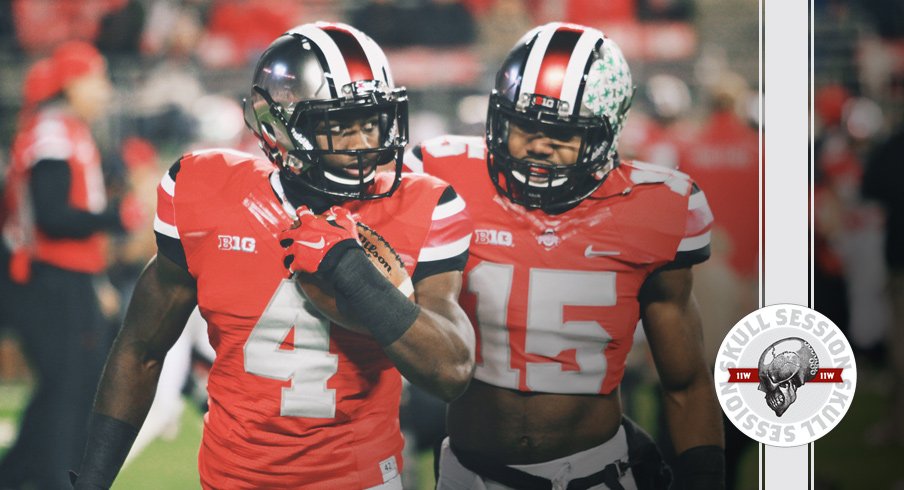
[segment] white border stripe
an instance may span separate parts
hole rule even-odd
[[[699,249],[704,247],[710,243],[711,239],[711,231],[708,231],[700,235],[693,237],[684,238],[679,245],[677,251],[681,252]]]
[[[781,303],[810,305],[812,262],[810,243],[812,226],[808,190],[812,192],[810,143],[812,136],[808,128],[811,97],[809,87],[812,22],[812,1],[796,2],[763,2],[763,78],[761,87],[768,87],[768,96],[764,100],[763,126],[765,146],[762,180],[764,193],[762,227],[763,238],[762,301],[764,306]],[[765,490],[812,488],[808,445],[785,448],[764,446],[762,458]]]
[[[468,249],[472,234],[469,233],[467,236],[453,242],[443,245],[435,247],[428,247],[422,248],[417,262],[424,262],[440,260],[451,258],[461,254]]]
[[[520,91],[517,95],[519,98],[522,93],[534,93],[536,88],[536,83],[540,68],[552,35],[556,32],[556,28],[542,28],[539,32],[526,62]]]
[[[337,91],[343,86],[351,82],[350,76],[340,50],[336,44],[327,33],[323,31],[320,27],[309,24],[288,31],[294,33],[298,33],[310,39],[321,48],[328,65],[328,69],[334,82],[335,87]]]
[[[432,216],[432,221],[437,221],[454,215],[464,210],[466,206],[464,201],[460,196],[456,196],[456,198],[449,202],[437,206],[434,210]]]
[[[589,30],[583,32],[580,37],[573,50],[569,60],[561,92],[559,96],[560,100],[568,101],[574,111],[580,109],[574,109],[576,104],[580,102],[576,100],[578,89],[583,78],[583,71],[586,66],[592,50],[598,38],[599,33],[594,31]]]
[[[154,221],[154,230],[162,234],[176,239],[180,238],[177,228],[174,226],[166,223],[162,221],[159,217],[155,216]]]
[[[175,181],[170,177],[168,170],[162,178],[160,184],[161,188],[165,191],[165,193],[174,198],[175,186]]]

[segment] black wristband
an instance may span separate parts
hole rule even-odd
[[[80,472],[74,485],[74,489],[105,489],[110,488],[122,465],[139,431],[135,426],[120,420],[95,412],[90,423],[86,449],[80,467]]]
[[[725,475],[725,452],[723,448],[713,445],[691,447],[678,456],[675,464],[676,480],[673,488],[677,490],[722,490],[726,488]]]
[[[331,276],[336,294],[336,306],[339,311],[370,331],[375,340],[383,347],[392,343],[403,335],[413,324],[420,312],[420,307],[405,296],[373,266],[361,247],[347,250],[338,261]]]
[[[355,249],[362,249],[357,240],[349,238],[336,243],[325,255],[318,266],[317,275],[328,281],[335,282],[335,278],[333,277],[334,271],[338,265],[341,259],[345,256],[347,251]]]

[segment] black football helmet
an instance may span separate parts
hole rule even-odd
[[[404,149],[408,142],[407,90],[394,85],[385,54],[373,40],[358,30],[345,24],[318,22],[296,27],[275,40],[260,57],[254,72],[252,94],[245,101],[245,121],[257,138],[262,149],[272,161],[280,167],[286,181],[316,194],[334,199],[375,199],[391,195],[400,185]],[[334,139],[341,129],[337,122],[365,120],[370,134],[375,134],[375,143],[366,148],[346,149]],[[391,188],[377,193],[374,184],[377,167],[394,162],[395,180]],[[333,155],[346,162],[343,169],[326,165],[325,159]]]
[[[598,30],[578,25],[554,22],[538,27],[527,33],[508,54],[496,76],[495,87],[490,97],[486,131],[488,171],[499,193],[513,202],[528,208],[538,208],[552,212],[568,209],[586,198],[599,187],[616,160],[616,143],[631,104],[635,90],[629,68],[617,44]],[[511,124],[555,138],[559,135],[580,135],[580,147],[575,164],[557,164],[513,157],[509,148],[509,132]]]

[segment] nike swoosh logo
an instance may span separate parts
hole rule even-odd
[[[620,255],[620,251],[596,250],[594,250],[592,245],[588,245],[584,252],[585,257],[613,256],[616,256]]]
[[[297,243],[303,246],[314,249],[323,249],[325,245],[325,240],[322,236],[318,242],[307,242],[309,241],[296,240]]]

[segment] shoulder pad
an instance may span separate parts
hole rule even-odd
[[[450,185],[443,180],[430,174],[406,172],[403,172],[402,177],[402,186],[411,188],[412,187],[422,188],[426,189],[431,188],[445,188]]]
[[[183,156],[183,161],[190,161],[194,164],[213,165],[218,164],[228,166],[234,166],[250,160],[258,160],[262,159],[251,154],[231,149],[221,148],[213,148],[194,151]]]
[[[672,191],[682,195],[686,195],[690,194],[695,186],[690,176],[678,170],[644,162],[636,161],[622,161],[621,164],[629,175],[631,183],[636,185],[641,184],[652,184],[661,183],[667,185]]]
[[[261,177],[268,175],[277,167],[267,159],[238,151],[216,149],[197,151],[184,155],[180,160],[179,176],[177,181],[183,186],[190,187],[193,193],[220,195],[230,190],[234,191],[256,181],[256,176]]]
[[[474,136],[445,135],[426,140],[419,145],[422,153],[422,158],[437,158],[456,157],[463,156],[467,158],[473,158],[484,159],[486,150],[484,138]]]

